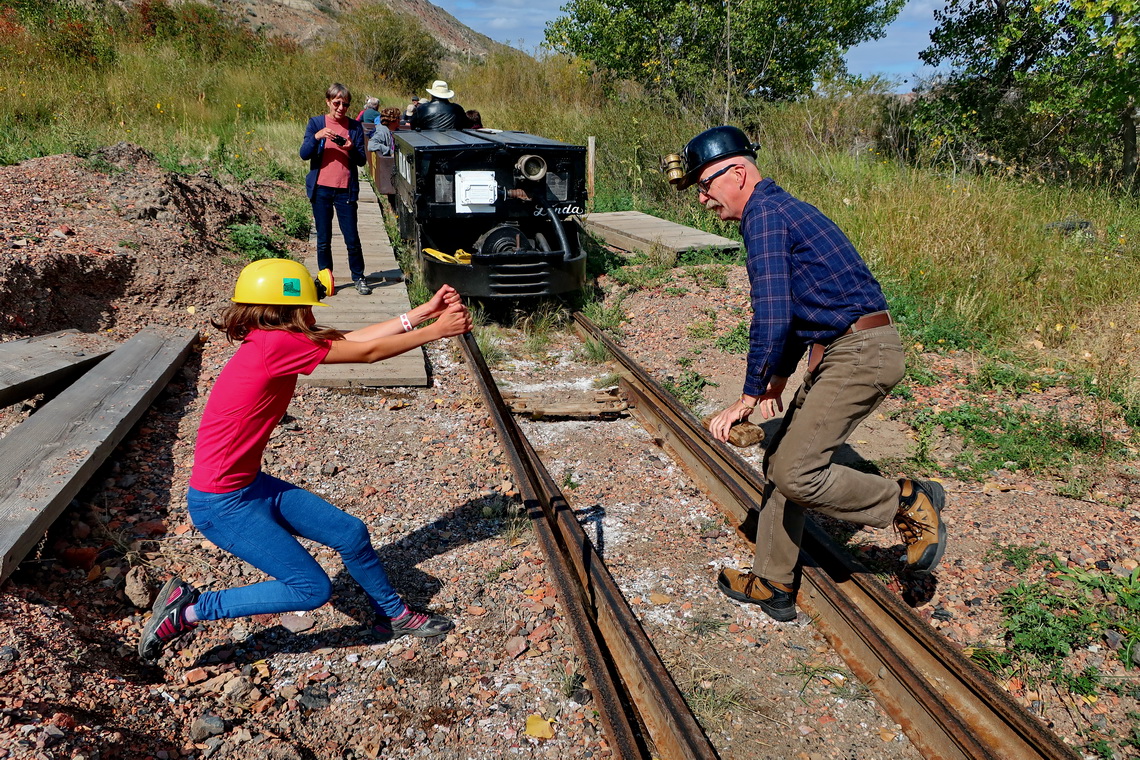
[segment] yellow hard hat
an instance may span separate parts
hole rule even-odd
[[[236,303],[251,304],[304,306],[328,306],[319,301],[312,276],[301,263],[288,259],[263,259],[248,264],[239,275],[232,300]]]

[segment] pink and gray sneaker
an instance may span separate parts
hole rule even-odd
[[[373,634],[382,642],[389,642],[406,635],[422,638],[429,638],[445,634],[454,628],[454,624],[451,620],[436,614],[419,612],[405,607],[405,613],[395,618],[390,618],[378,613],[377,620],[372,629]]]
[[[196,602],[200,593],[194,588],[177,577],[172,577],[161,589],[152,608],[152,614],[145,626],[138,645],[138,651],[141,658],[150,661],[158,659],[167,644],[197,627],[197,623],[186,622],[185,609]]]

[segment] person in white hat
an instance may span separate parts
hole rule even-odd
[[[449,87],[446,81],[436,80],[426,92],[432,97],[429,103],[422,102],[412,116],[411,127],[416,130],[432,130],[465,129],[473,126],[464,109],[450,100],[456,94]]]

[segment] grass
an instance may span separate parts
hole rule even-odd
[[[715,320],[711,319],[705,319],[692,322],[686,326],[686,332],[688,336],[696,340],[708,340],[715,334],[716,324]]]
[[[1017,687],[1039,691],[1046,685],[1092,704],[1112,695],[1140,698],[1140,677],[1109,675],[1093,663],[1077,669],[1069,667],[1069,657],[1076,650],[1093,646],[1114,630],[1121,643],[1114,654],[1126,670],[1134,667],[1133,656],[1140,639],[1140,569],[1125,577],[1093,569],[1070,568],[1057,557],[1052,557],[1053,582],[1019,583],[1001,594],[1003,622],[1006,632],[1004,649],[989,647],[966,647],[964,653],[996,677]],[[1095,721],[1095,715],[1069,711],[1074,721],[1085,720],[1085,725],[1077,724],[1078,732],[1088,740],[1085,746],[1101,757],[1117,757],[1117,751],[1135,747],[1140,735],[1140,715],[1130,714],[1131,730],[1127,737],[1104,731]],[[1025,547],[998,547],[1004,554],[1023,555]]]
[[[662,384],[664,388],[680,402],[687,407],[694,409],[704,402],[704,387],[716,387],[718,385],[694,370],[684,369],[678,378],[667,378]]]
[[[553,340],[553,334],[565,325],[568,315],[565,309],[555,303],[545,303],[535,311],[525,315],[518,320],[516,326],[523,334],[523,341],[524,351],[531,356],[538,356],[544,354]]]
[[[626,317],[622,304],[623,297],[619,294],[605,301],[593,300],[586,304],[582,311],[585,316],[601,329],[620,335],[620,328]]]
[[[914,414],[912,424],[916,431],[916,462],[923,466],[934,466],[930,453],[938,428],[962,436],[966,445],[955,461],[965,477],[982,478],[986,472],[996,469],[1022,469],[1039,474],[1063,474],[1085,462],[1097,462],[1119,455],[1124,449],[1106,433],[1083,424],[1066,421],[1053,411],[1043,413],[977,398],[945,411],[922,409]]]
[[[311,206],[303,194],[290,193],[283,194],[278,198],[276,207],[283,219],[283,233],[290,237],[302,240],[308,240],[313,223]]]
[[[479,349],[487,365],[492,368],[500,366],[509,358],[504,345],[504,338],[499,328],[493,325],[476,325],[472,331]]]
[[[747,691],[729,675],[717,669],[703,665],[690,665],[687,672],[681,672],[678,685],[689,707],[702,725],[715,727],[723,725],[729,712],[742,709],[753,712],[747,700]],[[675,673],[678,669],[671,668]]]
[[[747,354],[749,347],[749,339],[750,323],[747,321],[741,321],[734,326],[729,332],[724,334],[717,338],[714,345],[719,349],[728,353],[735,354]]]
[[[1000,594],[1006,648],[969,647],[964,652],[985,669],[1003,678],[1018,672],[1030,685],[1051,682],[1075,694],[1090,695],[1105,690],[1140,694],[1140,689],[1119,679],[1111,685],[1096,668],[1085,667],[1079,674],[1065,668],[1065,659],[1076,650],[1099,641],[1106,631],[1116,631],[1122,642],[1115,655],[1126,669],[1134,667],[1133,654],[1140,643],[1140,569],[1125,576],[1095,569],[1071,568],[1054,555],[1050,575],[1060,582],[1020,582]],[[1041,547],[999,547],[998,553],[1014,562],[1019,572],[1045,558],[1034,550]]]
[[[719,616],[707,615],[709,616],[695,616],[688,621],[690,630],[698,637],[702,637],[709,634],[718,633],[726,629],[730,625],[729,621]]]
[[[503,560],[500,564],[493,569],[487,572],[485,577],[487,581],[492,582],[498,580],[501,575],[514,569],[516,562],[509,560]]]
[[[614,387],[618,385],[623,376],[621,373],[613,372],[595,378],[592,384],[594,388],[601,389]]]
[[[574,357],[578,360],[590,364],[601,364],[610,360],[610,355],[608,350],[603,343],[587,337],[582,343],[577,345],[574,350]]]
[[[696,265],[684,267],[685,274],[692,279],[696,287],[710,287],[723,288],[727,287],[727,265]]]
[[[579,485],[573,470],[568,469],[563,476],[560,484],[563,489],[576,490]]]
[[[552,672],[551,682],[553,683],[558,694],[565,698],[570,699],[582,689],[583,689],[586,683],[586,679],[577,670],[568,664],[567,666],[554,668]]]
[[[1047,559],[1046,555],[1037,550],[1044,548],[1046,544],[1039,544],[1034,546],[1014,545],[1004,545],[995,543],[995,548],[985,555],[986,560],[998,558],[1010,563],[1018,573],[1022,573],[1037,563]]]
[[[818,665],[803,662],[798,664],[794,670],[784,674],[802,679],[799,695],[802,702],[807,700],[804,695],[811,682],[818,680],[829,686],[836,695],[843,698],[861,700],[870,700],[870,694],[866,687],[851,673],[841,668]]]

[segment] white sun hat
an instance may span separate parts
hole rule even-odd
[[[448,86],[446,81],[440,80],[435,80],[431,88],[427,89],[428,94],[441,99],[451,99],[455,94]]]

